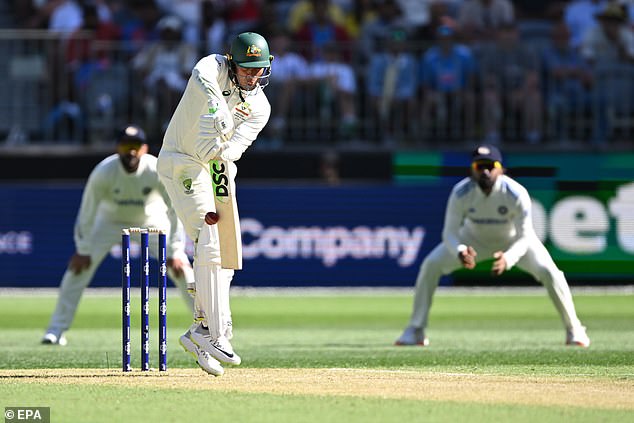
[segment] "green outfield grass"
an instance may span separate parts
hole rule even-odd
[[[203,413],[211,420],[267,422],[311,422],[472,421],[555,422],[634,421],[634,404],[628,407],[586,403],[579,407],[567,404],[526,404],[511,398],[507,401],[459,401],[426,397],[423,388],[416,398],[399,395],[399,378],[386,394],[355,392],[354,384],[344,396],[301,392],[244,392],[244,388],[216,389],[222,384],[236,381],[230,372],[253,370],[256,386],[258,371],[277,369],[345,369],[401,371],[410,378],[459,374],[486,378],[502,376],[517,379],[597,382],[616,385],[624,396],[634,398],[634,294],[576,293],[577,310],[593,342],[589,350],[564,346],[564,331],[546,292],[524,293],[439,294],[435,298],[428,334],[432,343],[428,348],[392,346],[407,321],[412,301],[410,294],[280,295],[235,295],[232,301],[235,332],[233,344],[244,360],[239,369],[228,368],[225,377],[194,379],[191,387],[161,383],[162,377],[133,375],[121,384],[67,383],[60,379],[11,374],[12,369],[111,369],[114,374],[120,369],[121,315],[119,295],[88,292],[83,299],[73,328],[67,333],[68,347],[40,346],[39,342],[54,306],[55,297],[34,291],[0,296],[0,370],[0,406],[50,406],[54,421],[123,421],[188,421]],[[180,350],[177,338],[190,324],[190,317],[180,297],[170,298],[168,315],[169,373],[184,369],[198,369],[190,357]],[[139,367],[139,296],[132,298],[133,367]],[[152,333],[152,367],[156,367],[156,331]],[[153,297],[151,317],[155,326],[156,301]],[[197,389],[202,383],[214,390]],[[367,384],[379,382],[369,377]]]

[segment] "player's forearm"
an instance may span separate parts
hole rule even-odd
[[[192,76],[197,83],[199,88],[204,92],[208,99],[216,102],[219,108],[228,113],[228,108],[225,100],[222,94],[222,90],[217,80],[217,70],[212,66],[217,66],[217,62],[213,60],[210,67],[209,62],[202,62],[206,59],[203,59],[195,66],[192,72]]]

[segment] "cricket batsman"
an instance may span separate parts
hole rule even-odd
[[[477,259],[493,259],[491,273],[497,276],[515,266],[527,272],[545,287],[563,322],[566,332],[565,344],[586,347],[590,346],[590,340],[576,313],[568,283],[537,236],[532,225],[531,200],[526,189],[516,181],[505,175],[500,151],[493,145],[480,145],[472,153],[471,175],[455,185],[450,195],[445,215],[442,243],[433,249],[422,263],[416,282],[413,310],[408,326],[397,340],[395,345],[428,345],[429,341],[425,334],[433,295],[441,277],[460,268],[473,269]]]
[[[235,192],[235,163],[255,140],[268,121],[271,111],[270,105],[263,91],[269,80],[272,58],[267,41],[258,33],[246,32],[238,35],[232,42],[229,55],[212,54],[201,59],[194,67],[182,97],[167,128],[158,160],[159,175],[167,190],[176,213],[183,223],[187,233],[195,242],[194,271],[195,275],[196,305],[203,315],[194,314],[194,323],[180,339],[182,347],[195,357],[200,367],[209,374],[220,376],[225,372],[220,362],[237,365],[242,361],[231,345],[232,325],[229,298],[229,289],[235,269],[239,269],[242,264],[222,266],[224,262],[241,262],[241,247],[239,221],[219,211],[219,224],[207,224],[204,219],[208,212],[216,212],[216,201],[235,201],[228,193]],[[222,250],[220,237],[235,239],[236,248]]]
[[[74,228],[75,253],[71,257],[61,282],[57,304],[42,340],[43,344],[65,345],[67,341],[64,334],[70,327],[75,315],[77,307],[85,287],[89,285],[97,269],[113,246],[121,244],[121,229],[132,227],[153,227],[165,230],[167,234],[168,274],[180,289],[185,300],[193,311],[193,302],[187,290],[193,290],[194,274],[185,251],[183,227],[171,209],[168,195],[158,178],[156,168],[157,158],[148,153],[148,146],[143,129],[135,125],[127,125],[117,135],[117,152],[104,159],[92,171],[85,186]],[[150,255],[158,257],[157,234],[150,234]]]

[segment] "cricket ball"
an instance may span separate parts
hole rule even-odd
[[[219,215],[215,212],[211,211],[205,214],[205,223],[209,225],[212,225],[217,223],[219,219]]]

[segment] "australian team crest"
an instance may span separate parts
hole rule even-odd
[[[182,181],[183,186],[185,189],[185,194],[191,194],[193,193],[192,186],[192,180],[191,178],[187,178]]]
[[[246,55],[248,57],[261,57],[262,53],[262,49],[253,44],[248,47],[247,46]]]

